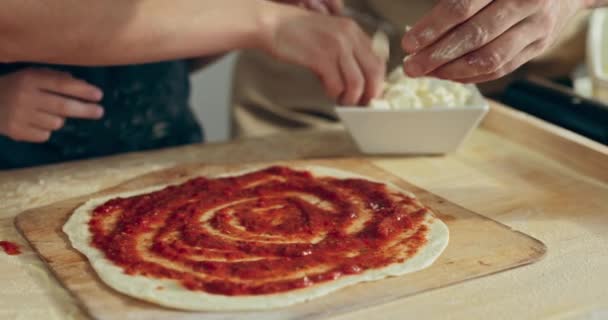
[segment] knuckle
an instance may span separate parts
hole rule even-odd
[[[316,50],[312,51],[314,56],[320,58],[320,57],[335,56],[337,53],[342,51],[342,48],[345,42],[343,35],[339,33],[333,33],[328,35],[326,40],[322,42],[324,47],[323,49]]]
[[[350,43],[348,39],[345,37],[337,37],[337,38],[333,43],[333,48],[335,52],[340,52],[345,51],[348,47]]]
[[[353,20],[348,18],[341,18],[340,21],[340,27],[342,31],[351,34],[358,32],[359,27],[358,27],[357,23]]]
[[[478,66],[482,72],[489,73],[493,72],[497,70],[502,66],[503,62],[503,58],[501,54],[495,51],[490,51],[485,53],[482,57],[479,58]]]
[[[420,44],[424,44],[432,42],[437,36],[437,33],[433,27],[428,27],[426,28],[420,32],[413,35],[416,41]]]
[[[446,0],[447,4],[447,9],[452,15],[458,19],[468,19],[474,13],[472,4],[470,0]]]
[[[489,34],[488,33],[483,26],[477,23],[469,23],[466,32],[471,40],[470,41],[470,46],[475,47],[479,47],[483,45],[488,42],[489,38]]]
[[[323,76],[327,69],[327,64],[326,64],[324,59],[313,59],[309,61],[309,68],[316,74],[322,77],[324,77]],[[317,55],[314,56],[317,57]]]
[[[63,115],[69,115],[71,110],[71,106],[69,102],[67,100],[63,100],[63,101],[57,103],[57,107],[56,107],[58,112]]]

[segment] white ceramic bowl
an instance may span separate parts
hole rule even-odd
[[[473,93],[466,106],[450,108],[442,107],[436,107],[421,109],[382,110],[360,107],[336,107],[336,112],[353,137],[362,152],[369,154],[442,154],[456,151],[469,135],[478,125],[489,109],[488,104],[474,85],[466,86]]]

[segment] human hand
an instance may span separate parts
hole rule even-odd
[[[29,68],[0,77],[0,133],[18,141],[41,143],[48,140],[52,132],[63,127],[66,118],[98,119],[103,116],[103,108],[95,103],[102,99],[101,90],[81,80],[74,78],[68,73],[61,72],[45,69],[37,69]]]
[[[278,6],[281,11],[276,13],[275,18],[267,26],[263,42],[263,49],[279,59],[291,63],[297,64],[311,69],[322,81],[326,89],[328,96],[336,100],[342,105],[365,105],[372,99],[380,94],[385,74],[385,61],[373,51],[371,40],[359,26],[353,20],[342,17],[332,17],[285,6]]]
[[[405,51],[412,54],[404,64],[405,72],[412,77],[429,76],[469,83],[485,82],[499,78],[513,71],[525,63],[540,55],[553,44],[567,22],[581,9],[590,4],[588,0],[440,0],[429,14],[424,17],[404,36],[402,45]]]

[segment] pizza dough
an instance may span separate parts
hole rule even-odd
[[[414,255],[399,263],[394,263],[378,269],[370,269],[360,273],[341,276],[335,280],[320,282],[308,287],[270,294],[252,295],[224,295],[186,289],[176,280],[126,274],[124,269],[107,258],[104,252],[92,245],[92,233],[89,227],[89,223],[96,208],[112,199],[129,197],[154,192],[165,188],[165,186],[157,186],[141,190],[116,194],[90,200],[76,210],[63,227],[63,231],[67,234],[73,246],[87,257],[96,272],[105,283],[116,290],[129,296],[172,308],[201,311],[216,311],[257,310],[283,307],[317,298],[346,287],[362,282],[378,280],[393,276],[399,276],[429,267],[437,259],[448,244],[449,234],[447,226],[433,215],[429,210],[425,210],[423,223],[426,231],[426,243],[417,250]],[[325,177],[363,179],[370,181],[375,180],[351,173],[323,167],[296,168],[307,170],[317,177]],[[389,192],[398,192],[418,203],[414,195],[393,185],[387,185]],[[228,175],[235,176],[243,174],[242,172]]]

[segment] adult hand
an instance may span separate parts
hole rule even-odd
[[[429,14],[424,17],[404,36],[402,44],[405,51],[413,54],[404,64],[405,71],[409,76],[418,77],[428,75],[468,83],[483,82],[499,78],[511,72],[542,53],[553,44],[567,22],[581,9],[592,4],[587,0],[440,0]]]
[[[95,103],[100,101],[102,97],[101,90],[81,80],[73,78],[70,74],[46,69],[25,69],[20,71],[0,77],[0,134],[8,136],[15,140],[40,143],[48,140],[52,132],[63,127],[66,118],[100,119],[103,115],[103,108]]]
[[[288,62],[304,66],[315,72],[322,81],[329,96],[343,105],[364,105],[380,94],[385,72],[385,61],[374,53],[371,40],[359,26],[353,20],[342,17],[333,17],[286,6],[279,6],[281,10],[268,25],[264,42],[263,49],[279,59]]]

